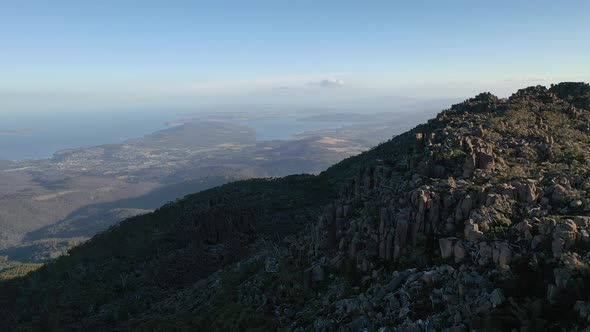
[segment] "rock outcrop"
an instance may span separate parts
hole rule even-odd
[[[519,302],[514,291],[500,288],[491,289],[492,280],[500,276],[514,278],[546,278],[540,275],[514,276],[514,264],[528,264],[529,270],[536,271],[555,263],[572,265],[571,255],[588,254],[590,217],[585,215],[590,209],[586,198],[590,193],[582,189],[590,170],[582,162],[574,172],[567,172],[542,163],[546,160],[565,165],[570,155],[563,152],[570,144],[565,133],[552,126],[548,119],[557,116],[573,121],[567,128],[585,125],[583,121],[590,121],[590,110],[573,109],[569,102],[576,100],[576,107],[583,105],[590,89],[585,85],[565,85],[548,88],[538,86],[520,90],[508,99],[500,99],[486,92],[452,107],[427,124],[416,128],[407,135],[415,140],[410,150],[388,150],[392,154],[360,170],[338,201],[341,206],[356,207],[340,219],[336,235],[340,244],[339,250],[331,254],[324,252],[309,257],[313,261],[327,254],[350,258],[361,278],[372,280],[385,269],[429,263],[430,269],[404,271],[405,285],[397,291],[407,295],[418,291],[410,285],[444,285],[441,289],[430,290],[429,302],[432,307],[442,306],[427,321],[410,319],[410,309],[419,299],[383,296],[378,285],[371,281],[371,288],[354,299],[338,302],[337,313],[350,318],[350,326],[376,326],[360,322],[358,316],[380,321],[390,317],[404,317],[404,323],[389,330],[426,329],[430,326],[443,326],[458,330],[472,329],[478,325],[469,320],[509,310],[519,320],[524,312],[543,303],[557,303],[573,294],[568,288],[573,279],[569,268],[556,268],[554,274],[545,279],[546,296],[526,303]],[[454,278],[474,278],[476,284],[489,285],[489,290],[468,296],[465,282],[456,284],[457,294],[446,294]],[[590,317],[589,302],[578,301],[576,309],[584,320]],[[325,216],[315,226],[315,232],[328,232]],[[575,263],[585,267],[590,260],[590,255],[576,256]],[[457,303],[473,309],[468,311],[451,309]],[[431,267],[437,262],[449,264],[444,269]],[[460,272],[452,277],[444,273],[454,269]],[[334,316],[335,326],[345,326]],[[565,98],[567,89],[572,89],[572,95]],[[342,272],[333,267],[332,272],[337,275]],[[486,273],[474,276],[483,269]]]

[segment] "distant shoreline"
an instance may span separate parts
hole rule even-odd
[[[0,130],[0,135],[8,135],[21,134],[25,134],[30,133],[43,131],[42,129],[34,128],[17,128],[19,129],[5,130]]]

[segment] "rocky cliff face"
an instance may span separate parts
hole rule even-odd
[[[184,211],[180,219],[198,224],[189,233],[196,243],[220,244],[238,251],[247,243],[257,243],[236,263],[203,278],[198,278],[146,303],[144,308],[105,326],[126,330],[168,328],[214,330],[345,331],[369,331],[566,330],[584,329],[590,322],[590,85],[581,83],[563,83],[547,88],[539,86],[523,89],[504,100],[486,92],[440,113],[436,118],[326,172],[331,180],[320,184],[338,190],[337,198],[325,200],[312,220],[277,236],[257,237],[262,225],[276,224],[289,213],[284,200],[259,205],[244,198],[240,204],[208,202]],[[103,308],[121,308],[115,295]],[[19,307],[15,303],[6,312]],[[317,186],[308,192],[317,193]]]
[[[590,182],[588,160],[590,111],[578,107],[587,105],[588,85],[566,83],[549,88],[535,87],[520,90],[508,99],[501,99],[489,94],[481,94],[439,114],[437,118],[392,142],[387,156],[360,170],[343,190],[338,200],[327,207],[308,238],[309,253],[314,265],[326,270],[320,282],[335,283],[346,262],[351,262],[367,290],[335,303],[332,311],[323,321],[327,327],[364,326],[424,330],[446,328],[457,330],[484,328],[499,329],[540,326],[549,327],[562,317],[539,315],[544,310],[579,311],[581,325],[588,318],[589,226],[590,198],[587,191]],[[568,316],[570,323],[579,317]],[[335,279],[326,278],[331,271]],[[389,270],[396,270],[389,278]]]

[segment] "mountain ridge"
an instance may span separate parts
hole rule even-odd
[[[549,88],[538,86],[522,89],[504,100],[485,92],[439,113],[437,117],[366,152],[344,160],[317,176],[304,175],[236,182],[202,192],[165,206],[150,214],[126,220],[28,276],[0,283],[0,321],[2,325],[27,330],[241,330],[328,331],[339,330],[420,331],[429,330],[582,329],[589,319],[590,251],[590,173],[587,154],[590,149],[590,85],[583,83],[560,83]]]

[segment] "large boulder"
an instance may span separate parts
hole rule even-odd
[[[452,257],[453,255],[454,245],[457,240],[458,239],[454,237],[451,237],[447,238],[443,238],[439,239],[439,245],[442,259],[448,259]]]
[[[466,251],[465,247],[461,241],[457,241],[453,247],[454,260],[456,264],[462,262],[465,258],[467,252]]]
[[[464,233],[465,239],[472,242],[476,242],[482,238],[484,234],[479,229],[479,227],[471,218],[465,225]]]

